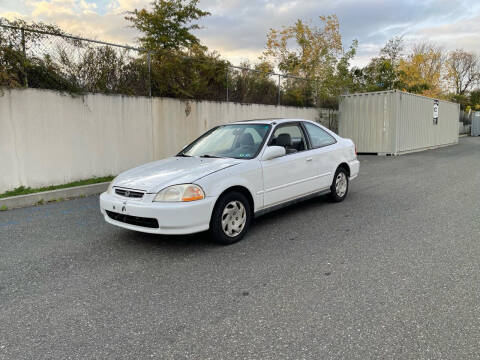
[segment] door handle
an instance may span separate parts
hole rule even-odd
[[[305,161],[309,162],[313,160],[313,158],[311,157],[305,159],[307,160]]]

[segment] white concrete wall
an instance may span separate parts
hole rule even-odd
[[[175,154],[184,146],[210,128],[218,124],[247,119],[271,117],[288,117],[315,120],[319,117],[317,109],[201,101],[184,101],[175,99],[115,96],[96,94],[74,97],[47,90],[26,89],[22,90],[4,90],[0,95],[0,193],[20,186],[37,187],[66,183],[87,178],[118,174],[122,171],[140,164]]]
[[[318,120],[318,110],[311,108],[301,108],[269,105],[247,104],[241,104],[228,102],[188,101],[180,101],[176,99],[156,98],[153,101],[154,135],[154,149],[155,158],[158,159],[176,154],[179,150],[209,129],[220,124],[248,119],[277,117],[286,118],[299,118],[313,120]]]

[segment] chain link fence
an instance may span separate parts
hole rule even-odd
[[[93,93],[118,94],[142,96],[159,96],[189,99],[297,106],[315,106],[315,98],[310,82],[306,79],[293,76],[261,71],[245,67],[234,66],[216,56],[200,52],[189,55],[169,52],[152,52],[139,48],[110,43],[57,33],[0,24],[0,87],[26,87],[58,90],[74,94]]]
[[[150,95],[149,73],[148,69],[147,58],[140,49],[70,36],[35,30],[36,31],[10,26],[2,25],[0,37],[0,70],[2,74],[2,85],[18,86],[58,90],[73,93],[103,93],[137,95]]]

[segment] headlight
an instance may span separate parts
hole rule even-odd
[[[199,200],[204,199],[205,196],[203,191],[200,186],[193,184],[184,184],[180,185],[174,185],[166,188],[162,190],[158,193],[153,201],[156,202],[186,202]]]

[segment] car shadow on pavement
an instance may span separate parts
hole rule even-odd
[[[271,226],[275,223],[279,221],[285,220],[292,216],[303,216],[305,212],[313,211],[318,209],[332,204],[327,194],[320,196],[301,201],[295,204],[278,209],[273,211],[254,219],[254,225],[253,229],[258,226]]]
[[[136,248],[137,249],[141,246],[143,250],[152,250],[161,249],[173,252],[179,252],[184,253],[188,251],[194,252],[225,247],[221,245],[216,244],[211,241],[208,231],[189,235],[163,235],[143,233],[129,230],[120,229],[118,235],[118,239],[128,247]],[[248,234],[246,235],[246,239],[252,239],[256,234],[258,230],[271,226],[275,226],[279,222],[284,221],[293,216],[298,216],[302,217],[306,212],[314,211],[332,204],[327,196],[319,196],[268,213],[255,219],[254,220]],[[246,244],[247,242],[242,241],[227,247],[237,246],[241,244]]]
[[[158,249],[164,249],[174,251],[178,250],[183,252],[187,249],[192,251],[203,250],[219,246],[210,241],[208,232],[199,233],[187,235],[162,235],[145,233],[122,229],[119,235],[118,239],[127,246],[137,248],[141,245],[145,250],[145,248],[153,250]]]

